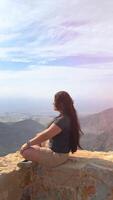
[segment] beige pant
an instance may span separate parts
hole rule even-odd
[[[21,154],[25,159],[33,161],[45,166],[54,167],[55,167],[64,163],[68,160],[69,154],[70,153],[58,153],[54,152],[48,147],[41,147],[37,145],[34,145],[28,148],[29,149],[24,150],[22,154]]]

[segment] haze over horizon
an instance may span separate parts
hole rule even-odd
[[[43,109],[51,110],[54,94],[60,90],[65,90],[70,93],[76,104],[79,111],[85,113],[100,111],[113,106],[113,91],[112,87],[113,83],[113,7],[113,1],[99,0],[92,1],[86,0],[74,0],[70,1],[66,0],[36,0],[32,1],[24,0],[15,1],[9,0],[5,0],[0,2],[0,108],[1,112],[22,111],[30,110],[34,112],[39,109],[45,110]]]
[[[11,99],[5,99],[2,101],[0,101],[0,116],[6,116],[16,114],[24,114],[29,116],[34,115],[47,115],[45,116],[55,115],[59,113],[55,111],[54,112],[53,105],[53,101],[52,101],[49,99],[31,99],[27,98],[21,99],[13,99],[9,98]],[[104,110],[113,109],[113,108],[112,104],[111,106],[105,103],[107,102],[103,102],[96,101],[89,99],[91,100],[73,99],[74,100],[74,104],[78,114],[81,115],[86,115],[98,113],[104,111]]]

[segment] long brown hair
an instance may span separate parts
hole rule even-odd
[[[70,140],[70,149],[73,154],[76,150],[77,152],[77,147],[81,148],[79,149],[84,149],[80,146],[79,142],[80,140],[80,136],[85,133],[83,133],[80,127],[80,124],[78,118],[77,113],[75,109],[73,101],[70,95],[65,91],[60,91],[56,93],[54,97],[54,101],[56,109],[62,113],[63,114],[65,114],[69,116],[71,123]]]

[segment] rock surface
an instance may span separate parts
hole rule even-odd
[[[102,152],[98,152],[82,151],[78,150],[74,155],[70,154],[69,160],[65,163],[57,167],[51,168],[46,168],[39,165],[35,166],[31,166],[30,168],[23,168],[19,169],[17,166],[18,162],[23,159],[18,152],[0,158],[0,200],[60,200],[113,200],[113,151],[106,153]]]

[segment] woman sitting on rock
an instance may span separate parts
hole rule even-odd
[[[30,139],[27,143],[23,144],[20,150],[20,154],[26,159],[18,164],[18,166],[26,165],[30,165],[28,164],[33,162],[30,161],[41,164],[41,165],[54,167],[59,165],[67,161],[69,156],[69,152],[73,153],[77,151],[77,147],[81,148],[82,149],[79,143],[80,138],[80,134],[82,133],[78,119],[76,111],[74,107],[73,101],[70,95],[65,91],[60,91],[55,94],[54,99],[54,110],[59,112],[59,114],[51,123],[45,130],[37,134],[34,138]],[[49,147],[44,147],[40,145],[45,141],[49,141],[48,146]]]

